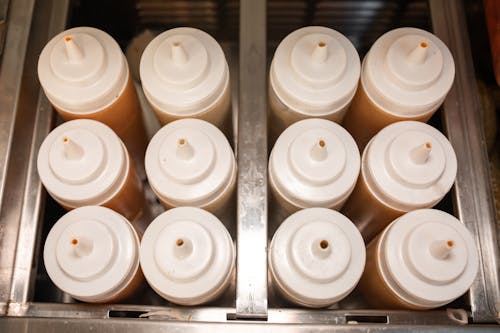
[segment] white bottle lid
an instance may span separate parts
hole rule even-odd
[[[204,112],[218,102],[229,83],[229,73],[227,61],[221,47],[215,39],[205,32],[194,28],[182,27],[166,31],[154,38],[144,51],[141,58],[140,67],[141,81],[145,95],[154,108],[163,112],[180,116],[189,116]]]
[[[351,101],[356,91],[360,75],[360,62],[358,53],[350,41],[342,34],[329,28],[318,26],[309,26],[294,31],[283,39],[275,52],[270,71],[270,84],[279,99],[290,109],[308,116],[320,116],[333,113],[344,109]]]
[[[84,119],[79,119],[62,123],[50,133],[43,142],[39,150],[37,164],[39,176],[46,189],[57,201],[66,206],[73,208],[88,205],[100,205],[114,196],[121,188],[129,171],[129,158],[125,147],[117,135],[107,126],[97,121]]]
[[[162,297],[174,303],[184,305],[194,305],[208,302],[216,298],[229,284],[235,260],[235,255],[232,239],[224,225],[212,214],[196,207],[179,207],[167,211],[158,216],[147,228],[141,241],[140,256],[141,267],[145,277],[152,288]]]
[[[422,209],[407,213],[393,222],[382,235],[377,253],[380,257],[380,272],[390,288],[403,300],[415,306],[426,308],[438,307],[448,303],[465,293],[470,287],[478,272],[479,260],[474,240],[463,224],[453,216],[444,212],[433,209]]]
[[[362,172],[364,179],[372,193],[381,201],[397,210],[404,211],[431,207],[438,203],[448,192],[455,181],[457,170],[457,160],[452,146],[445,136],[432,126],[421,122],[413,121],[402,121],[390,125],[381,130],[368,144],[363,154],[362,161]]]
[[[292,301],[298,304],[310,307],[324,307],[339,301],[348,295],[357,284],[363,272],[365,264],[365,245],[359,231],[350,220],[339,212],[324,208],[309,208],[297,212],[288,217],[279,227],[272,240],[269,252],[269,266],[274,280],[281,291]]]
[[[391,114],[402,117],[406,116],[410,117],[421,116],[436,110],[443,101],[452,85],[455,73],[455,69],[453,57],[445,44],[433,34],[417,28],[399,28],[388,32],[381,36],[373,45],[363,61],[361,80],[367,94],[378,107]]]
[[[38,63],[38,76],[46,95],[53,105],[68,112],[83,114],[93,113],[110,105],[120,96],[127,83],[129,72],[125,57],[116,41],[108,34],[100,30],[89,27],[77,27],[62,32],[50,40],[41,52]]]
[[[205,121],[197,119],[180,119],[167,124],[156,133],[150,142],[146,151],[145,166],[150,186],[159,198],[170,206],[187,206],[206,207],[220,198],[223,194],[232,189],[236,175],[236,164],[233,152],[224,134],[215,126]]]
[[[316,206],[338,209],[345,201],[355,186],[360,170],[360,156],[358,148],[353,138],[343,127],[331,121],[323,119],[307,119],[295,123],[288,127],[280,136],[272,149],[269,161],[269,177],[271,186],[286,200],[296,207],[305,208]]]
[[[124,217],[110,209],[98,206],[88,206],[75,209],[67,213],[54,224],[47,237],[44,249],[44,262],[48,275],[57,287],[77,299],[86,302],[105,302],[119,295],[129,284],[136,274],[139,267],[139,239],[131,224]]]

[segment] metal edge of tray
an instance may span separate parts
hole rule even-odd
[[[309,324],[300,325],[288,324],[270,324],[259,322],[247,322],[239,321],[230,326],[224,323],[183,322],[173,321],[166,327],[165,322],[154,320],[137,321],[113,318],[106,321],[95,321],[79,318],[70,321],[62,318],[5,318],[3,326],[8,332],[29,332],[33,331],[48,332],[87,332],[93,330],[97,332],[105,331],[122,332],[164,332],[168,330],[184,332],[232,332],[236,331],[241,332],[270,332],[332,332],[332,326]],[[364,331],[377,332],[450,332],[472,331],[466,326],[453,327],[441,326],[423,326],[417,325],[413,326],[403,325],[385,326],[363,325],[347,325],[335,325],[335,331],[340,332]],[[483,326],[471,327],[475,332],[488,332],[499,331],[497,326]]]
[[[266,318],[267,314],[267,183],[267,119],[266,62],[266,0],[257,0],[255,1],[240,1],[240,72],[238,127],[238,164],[237,219],[237,251],[236,316],[243,318]]]
[[[27,164],[22,170],[25,183],[16,200],[21,203],[18,220],[19,232],[15,249],[15,258],[10,295],[9,313],[21,311],[27,301],[32,300],[37,270],[37,261],[40,242],[39,236],[42,224],[45,200],[45,192],[42,188],[37,171],[37,158],[39,147],[53,126],[54,112],[36,78],[38,58],[39,53],[46,43],[47,39],[63,29],[66,23],[69,6],[69,0],[59,0],[50,2],[35,2],[34,13],[28,45],[22,87],[23,94],[20,98],[24,100],[20,108],[22,116],[16,126],[22,127],[22,133],[15,136],[16,143],[13,147],[15,152],[21,151],[20,146],[24,146],[23,154],[20,161]],[[32,121],[32,127],[25,128],[24,121]],[[19,162],[11,164],[17,173]],[[15,186],[19,184],[11,184]]]
[[[448,46],[455,60],[456,70],[455,81],[443,105],[443,115],[446,133],[455,150],[458,162],[458,172],[453,192],[455,213],[471,232],[475,240],[479,251],[480,265],[478,274],[469,292],[472,318],[474,323],[499,321],[500,292],[499,275],[499,252],[496,228],[497,224],[489,170],[489,162],[485,140],[478,94],[466,22],[464,5],[462,1],[430,0],[430,8],[433,30],[436,35]]]
[[[13,148],[16,123],[20,122],[19,111],[20,98],[23,94],[22,87],[22,78],[27,50],[34,4],[34,0],[12,0],[8,9],[8,18],[5,37],[4,51],[1,59],[2,63],[0,69],[0,207],[0,243],[2,247],[0,254],[0,315],[6,313],[11,299],[10,293],[15,269],[15,250],[20,229],[19,224],[20,204],[17,200],[21,197],[13,197],[7,183],[12,173],[12,156],[16,153]]]
[[[238,321],[229,326],[225,323],[193,322],[185,321],[173,321],[167,324],[163,321],[153,320],[133,320],[117,318],[112,318],[105,320],[98,320],[82,318],[70,320],[62,318],[21,318],[7,317],[0,323],[0,327],[10,332],[49,332],[83,332],[94,331],[99,332],[103,331],[124,332],[163,332],[170,331],[195,332],[234,332],[257,332],[331,332],[334,328],[335,332],[351,332],[355,331],[378,332],[457,332],[473,330],[475,332],[498,332],[498,326],[476,325],[470,327],[464,326],[455,326],[437,325],[433,326],[413,325],[353,325],[347,324],[334,326],[321,324],[272,324],[260,322]]]
[[[70,304],[54,303],[26,303],[23,314],[17,317],[24,318],[36,317],[41,318],[63,318],[69,320],[82,318],[99,321],[120,318],[125,318],[144,322],[148,320],[161,320],[168,326],[174,321],[184,322],[211,323],[224,323],[231,324],[248,319],[237,318],[234,312],[234,308],[209,306],[199,307],[159,306],[143,305],[109,304],[94,304],[74,303]],[[358,310],[344,310],[318,309],[314,310],[299,308],[269,308],[266,323],[271,324],[279,324],[350,325],[363,325],[370,324],[375,326],[412,325],[429,326],[440,325],[454,327],[464,326],[468,321],[468,313],[461,309],[452,309],[414,312],[416,311]],[[254,322],[264,322],[259,320]]]
[[[230,322],[242,321],[230,313],[235,309],[231,307],[199,306],[195,307],[136,305],[121,304],[47,303],[26,303],[26,310],[21,317],[36,317],[73,319],[80,318],[95,319],[126,318],[144,321],[150,319],[169,321],[212,322]],[[457,325],[467,323],[467,314],[464,310],[456,309],[427,311],[419,312],[416,316],[414,311],[360,310],[341,310],[319,309],[313,310],[305,308],[269,308],[266,323],[338,324],[371,323],[422,325]]]
[[[29,303],[30,279],[25,279],[36,273],[36,268],[29,266],[36,249],[36,228],[32,224],[40,213],[40,200],[43,192],[36,175],[36,149],[50,129],[52,112],[44,95],[38,87],[37,99],[31,103],[37,107],[35,122],[43,121],[38,130],[25,142],[32,145],[22,158],[31,159],[24,169],[28,182],[23,185],[21,195],[16,197],[24,206],[13,219],[6,220],[19,232],[19,240],[9,250],[16,254],[18,246],[27,246],[22,258],[16,257],[15,265],[11,269],[12,277],[17,280],[7,286],[9,297],[14,296],[10,303],[8,317],[0,318],[0,330],[21,330],[30,331],[48,329],[55,330],[86,330],[92,327],[101,330],[112,327],[116,330],[128,331],[147,330],[157,331],[176,328],[198,331],[232,329],[228,324],[233,324],[241,330],[296,330],[307,331],[334,328],[343,331],[361,330],[380,331],[440,331],[444,332],[470,329],[475,331],[490,330],[487,326],[458,325],[454,318],[464,310],[412,312],[405,311],[346,310],[267,309],[266,268],[267,196],[266,168],[267,164],[266,110],[265,73],[265,1],[254,2],[244,1],[245,13],[241,13],[241,24],[247,24],[246,33],[240,32],[240,38],[250,38],[248,43],[240,46],[240,69],[241,73],[240,100],[240,120],[248,119],[239,126],[239,140],[244,140],[246,135],[252,138],[258,137],[258,141],[239,142],[239,163],[247,163],[240,167],[238,213],[238,244],[241,237],[246,237],[246,255],[253,259],[260,253],[261,259],[248,274],[238,278],[237,308],[213,308],[155,307],[144,305],[104,305]],[[57,9],[68,8],[68,1],[52,0],[49,6],[47,1],[37,15],[51,18],[50,33],[45,33],[45,38],[63,29],[67,18]],[[147,319],[115,318],[131,312],[139,313],[150,312]],[[242,322],[244,318],[267,319],[265,323],[258,321]],[[433,3],[434,15],[440,9]],[[256,111],[262,117],[255,122]],[[40,37],[41,32],[37,30],[32,34]],[[247,272],[242,265],[238,273]],[[375,323],[365,324],[374,318]],[[245,147],[252,149],[248,155]],[[478,294],[471,290],[471,297]],[[492,321],[488,314],[485,321]],[[16,122],[12,127],[22,126]],[[15,110],[15,101],[10,107]],[[387,321],[376,320],[385,317]],[[10,157],[8,150],[5,156]]]

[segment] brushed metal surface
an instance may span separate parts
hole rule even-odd
[[[22,316],[31,317],[64,318],[68,319],[81,318],[91,318],[95,319],[124,317],[129,318],[147,318],[168,321],[172,320],[198,322],[225,322],[232,323],[238,320],[234,315],[234,308],[210,306],[198,307],[163,306],[143,305],[91,305],[79,303],[70,304],[50,303],[26,303],[26,311]],[[453,309],[415,312],[411,311],[361,310],[345,310],[286,308],[269,308],[266,323],[283,324],[290,323],[335,325],[342,324],[378,324],[399,325],[403,324],[410,325],[461,325],[467,318],[467,313],[459,309]]]
[[[12,170],[13,165],[13,146],[20,101],[22,93],[22,77],[34,4],[34,0],[12,0],[9,6],[8,19],[8,25],[0,69],[0,243],[2,248],[0,252],[0,315],[5,312],[9,302],[14,266],[16,244],[19,232],[19,197],[12,194],[12,190],[7,182],[12,174],[20,178],[21,182],[18,186],[22,186],[24,182],[22,173],[17,173],[17,169]],[[27,144],[29,145],[29,138]]]
[[[69,3],[69,0],[37,2],[34,9],[35,13],[28,42],[28,47],[24,70],[27,74],[23,75],[22,94],[17,126],[22,128],[23,133],[16,135],[16,139],[12,146],[16,154],[15,172],[25,179],[25,185],[18,191],[10,191],[9,193],[18,195],[10,199],[18,201],[20,206],[17,221],[19,230],[15,252],[15,257],[10,296],[9,314],[19,311],[23,312],[23,304],[32,299],[33,287],[36,275],[40,225],[43,223],[42,216],[45,193],[41,187],[36,164],[39,147],[52,127],[53,123],[53,111],[47,99],[40,88],[35,76],[38,57],[47,39],[64,28],[66,22]],[[17,187],[18,183],[11,183],[12,185]],[[10,205],[10,210],[14,207]],[[32,127],[28,126],[31,122]]]
[[[237,251],[236,316],[240,318],[265,318],[267,314],[267,146],[266,51],[266,1],[262,0],[255,1],[242,1],[240,7],[240,50],[238,136],[238,170],[237,205]]]
[[[72,332],[76,333],[83,332],[152,332],[239,332],[328,332],[334,331],[339,332],[436,332],[440,333],[455,332],[498,332],[498,326],[478,326],[414,325],[388,325],[366,324],[345,324],[332,326],[331,324],[303,324],[299,325],[290,323],[284,324],[273,324],[260,322],[236,321],[230,325],[226,323],[206,322],[173,321],[169,322],[148,319],[134,320],[120,318],[104,319],[89,319],[81,318],[70,320],[62,318],[20,318],[9,317],[0,319],[0,329],[4,332]]]

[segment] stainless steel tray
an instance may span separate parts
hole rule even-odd
[[[203,307],[179,307],[166,302],[149,289],[132,304],[89,305],[76,302],[56,289],[46,277],[39,251],[49,227],[62,212],[45,194],[36,173],[36,157],[40,144],[55,123],[55,115],[37,82],[36,65],[39,52],[49,38],[65,28],[70,21],[82,24],[77,17],[68,18],[74,4],[67,0],[11,0],[8,4],[8,19],[0,70],[0,331],[15,330],[88,330],[153,331],[183,329],[196,331],[229,329],[250,330],[305,330],[321,329],[389,331],[414,330],[465,330],[486,331],[500,328],[492,324],[498,321],[500,297],[499,260],[495,214],[489,178],[488,163],[462,2],[441,0],[399,2],[395,1],[273,1],[255,0],[199,1],[195,2],[138,0],[123,3],[139,12],[137,24],[154,22],[160,28],[196,22],[219,38],[229,61],[233,88],[233,110],[236,123],[234,140],[239,168],[236,212],[223,219],[236,241],[238,258],[234,282],[220,300]],[[267,66],[277,41],[289,32],[305,24],[320,24],[334,27],[348,34],[362,54],[383,31],[403,24],[418,25],[429,12],[433,30],[450,48],[456,61],[456,77],[454,85],[441,111],[442,121],[437,120],[455,148],[459,164],[457,181],[449,198],[450,210],[461,219],[473,234],[481,255],[480,272],[469,293],[446,308],[422,312],[373,310],[355,292],[344,301],[328,309],[314,310],[295,308],[283,300],[275,291],[267,273],[266,251],[269,240],[282,217],[272,201],[268,201],[267,172]],[[152,210],[161,211],[150,191]],[[1,9],[8,2],[0,0]],[[370,29],[370,23],[379,29]],[[346,22],[346,17],[356,18]]]

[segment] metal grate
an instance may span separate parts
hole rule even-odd
[[[268,5],[268,40],[279,41],[294,30],[307,25],[318,25],[330,27],[346,35],[353,43],[362,56],[379,36],[390,29],[403,26],[411,26],[426,29],[430,27],[428,2],[424,0],[396,1],[364,1],[358,0],[352,1],[329,1],[321,0],[315,1],[307,0],[287,1],[269,0]]]
[[[215,36],[220,40],[236,40],[238,35],[239,15],[239,1],[235,0],[217,1],[218,0],[195,1],[182,1],[138,0],[135,5],[138,23],[140,27],[165,30],[171,28],[181,26],[189,26],[201,29]]]
[[[381,1],[346,0],[342,1],[322,0],[267,0],[267,32],[269,41],[277,42],[296,29],[309,25],[320,25],[330,27],[346,35],[354,44],[362,56],[379,36],[390,29],[403,26],[411,26],[429,30],[431,25],[428,0],[413,0],[401,1],[395,0]],[[77,25],[85,23],[108,31],[124,45],[134,35],[145,29],[151,29],[161,31],[180,26],[191,26],[204,30],[219,40],[237,40],[239,31],[239,14],[240,6],[238,0],[195,0],[191,1],[179,0],[164,1],[160,0],[125,0],[121,1],[99,0],[100,9],[99,13],[95,13],[96,0],[79,0],[73,8],[73,24]]]

